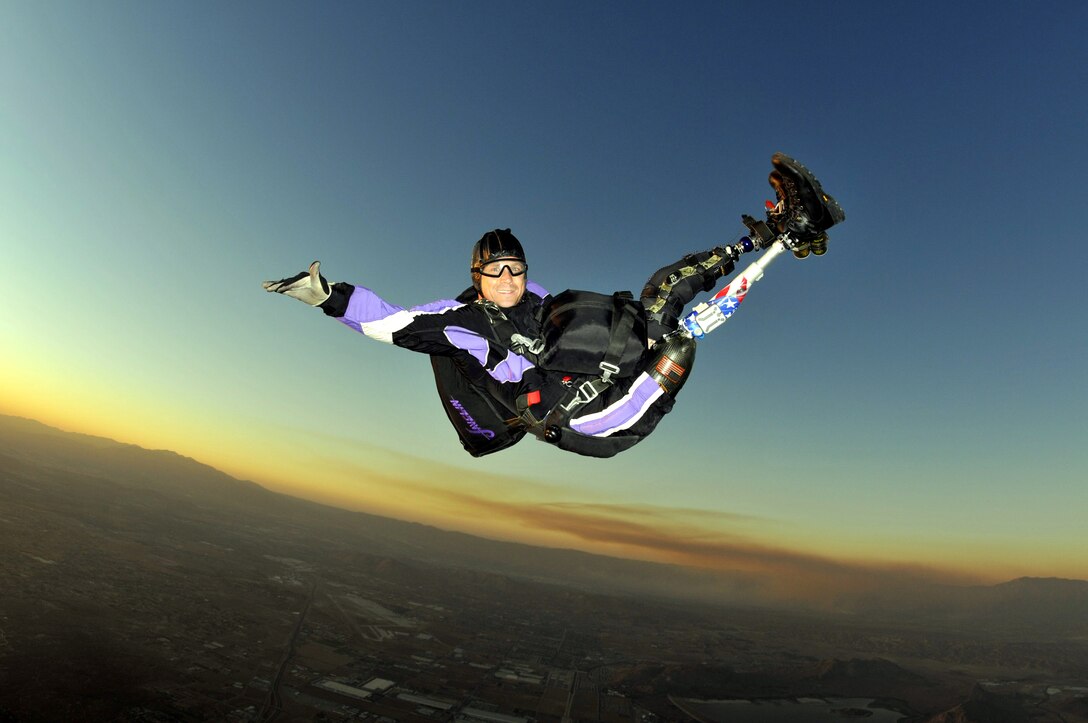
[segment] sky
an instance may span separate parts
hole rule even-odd
[[[486,536],[720,569],[820,576],[820,571],[993,583],[1024,575],[1088,578],[1088,424],[1085,199],[1077,184],[1088,163],[1088,52],[1081,36],[1088,19],[1085,3],[643,2],[42,3],[16,0],[0,6],[0,242],[6,302],[0,308],[0,413],[188,456],[281,492]],[[760,214],[772,192],[766,179],[775,150],[809,165],[847,212],[822,258],[776,260],[730,322],[700,343],[693,378],[654,435],[609,461],[577,457],[528,437],[512,450],[476,460],[465,454],[439,406],[427,358],[367,339],[295,301],[265,293],[260,282],[293,275],[318,258],[328,279],[361,284],[404,307],[455,295],[467,286],[471,244],[491,227],[510,227],[527,248],[531,279],[549,289],[639,290],[653,271],[685,254],[739,239],[741,213]]]

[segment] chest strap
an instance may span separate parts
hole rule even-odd
[[[498,342],[518,354],[527,358],[535,364],[544,346],[544,341],[541,337],[534,339],[520,333],[501,309],[493,302],[481,299],[475,302],[487,318]]]

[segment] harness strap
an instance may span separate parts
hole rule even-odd
[[[545,426],[543,420],[537,420],[528,408],[539,401],[539,392],[531,392],[519,396],[516,401],[518,414],[518,418],[523,426],[526,430],[539,438],[543,439]],[[537,395],[536,401],[531,398],[533,394]]]
[[[514,351],[520,354],[525,354],[538,355],[543,351],[544,345],[544,338],[539,338],[533,339],[521,334],[515,333],[510,336],[510,340]]]
[[[517,400],[518,417],[526,430],[544,441],[553,442],[558,439],[558,432],[569,420],[578,408],[594,400],[614,382],[603,378],[585,380],[575,387],[570,388],[567,392],[542,419],[537,419],[532,413],[530,408],[534,402],[532,398],[536,392],[520,395]],[[535,401],[539,401],[538,395]]]
[[[613,293],[614,311],[612,317],[608,346],[602,360],[599,365],[602,371],[602,381],[608,382],[611,376],[619,372],[618,363],[628,342],[637,318],[637,312],[633,304],[626,303],[634,299],[630,292],[622,291]]]

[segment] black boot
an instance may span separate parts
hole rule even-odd
[[[806,167],[794,159],[781,153],[775,153],[772,158],[774,169],[768,178],[777,195],[778,203],[767,215],[770,226],[779,233],[790,234],[806,251],[810,244],[814,253],[821,253],[826,247],[826,230],[845,219],[845,213],[833,197],[823,191],[821,184]]]

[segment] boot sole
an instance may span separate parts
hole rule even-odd
[[[798,161],[780,152],[776,152],[772,157],[772,165],[804,180],[815,192],[822,201],[825,208],[836,225],[845,220],[845,213],[837,201],[823,190],[822,186],[810,170]]]

